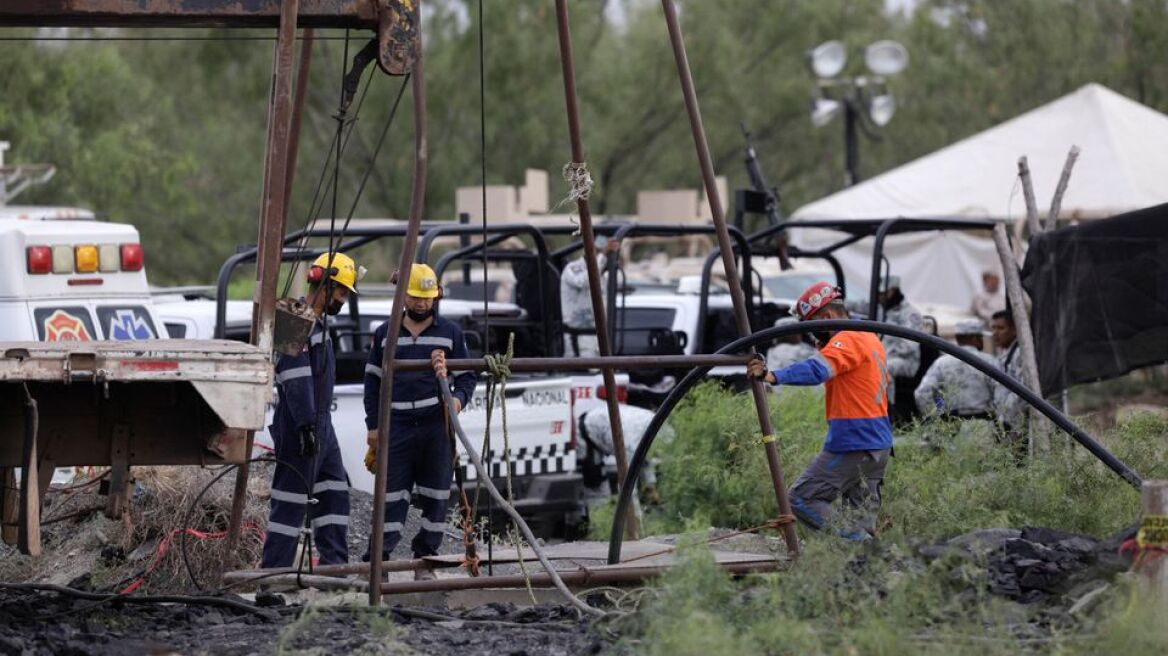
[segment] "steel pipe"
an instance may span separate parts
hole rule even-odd
[[[295,115],[301,113],[304,97],[293,98],[292,73],[299,0],[290,0],[280,5],[280,20],[274,56],[272,92],[269,102],[268,130],[265,154],[264,184],[257,246],[256,293],[254,297],[250,342],[259,346],[262,353],[269,354],[272,350],[276,296],[287,210],[289,175],[295,165],[291,143],[291,127],[301,122]],[[232,551],[239,538],[250,467],[246,460],[237,468],[227,539],[228,550]],[[251,454],[255,434],[249,430],[245,439],[245,454]]]
[[[686,369],[697,366],[744,366],[752,357],[748,355],[720,354],[699,354],[695,355],[655,356],[620,356],[572,358],[568,357],[538,358],[514,358],[509,365],[512,372],[576,371],[580,370],[606,368],[614,370],[663,369]],[[488,369],[484,359],[452,359],[445,361],[449,371],[484,371]],[[431,369],[429,361],[398,361],[394,366],[396,371],[425,371]]]
[[[612,356],[607,314],[601,285],[592,220],[588,198],[586,194],[576,199],[580,230],[583,244],[598,350],[601,356]],[[586,161],[579,126],[578,102],[574,71],[574,63],[567,4],[566,0],[556,0],[557,29],[572,157],[572,163],[584,166]],[[615,374],[610,366],[602,366],[602,373],[614,452],[619,476],[622,481],[628,472],[627,458],[616,389]],[[636,516],[630,515],[626,527],[629,537],[635,539],[638,531]],[[540,279],[544,276],[541,270]]]
[[[241,570],[226,572],[223,576],[223,581],[233,583],[249,581],[255,579],[265,579],[274,575],[290,574],[295,575],[300,571],[295,567],[282,567],[276,568]],[[382,572],[391,572],[414,571],[420,568],[452,568],[461,566],[461,563],[450,563],[443,561],[430,561],[423,559],[410,559],[404,560],[384,561],[381,565]],[[324,576],[339,576],[357,574],[367,574],[371,565],[367,562],[329,565],[317,565],[312,568],[312,574]]]
[[[380,582],[382,577],[381,556],[384,543],[384,516],[390,430],[390,403],[392,396],[396,347],[402,324],[404,301],[407,285],[397,283],[392,303],[382,365],[383,375],[379,401],[379,425],[378,430],[370,554],[372,559],[369,571],[369,605],[378,605],[380,601]],[[408,280],[418,241],[424,208],[428,156],[426,110],[421,23],[421,2],[417,7],[417,57],[412,73],[415,137],[415,166],[408,227],[400,255],[398,268],[400,280]]]
[[[883,334],[909,339],[953,356],[973,367],[1016,394],[1047,417],[1109,468],[1134,487],[1139,488],[1142,483],[1141,477],[1047,401],[995,366],[963,348],[933,335],[896,325],[866,320],[816,320],[770,328],[737,340],[718,350],[719,354],[738,352],[778,338],[817,331],[851,330]],[[630,462],[629,478],[622,485],[614,518],[609,548],[609,564],[620,563],[622,536],[615,528],[620,526],[631,505],[630,489],[634,489],[648,453],[662,425],[677,404],[708,372],[711,367],[703,366],[690,371],[671,391],[657,411],[647,428]]]
[[[281,24],[281,14],[288,0],[250,0],[246,2],[217,0],[57,0],[4,0],[0,5],[0,25],[10,26],[143,27],[276,27]],[[300,8],[293,24],[303,27],[343,28],[377,30],[379,17],[377,0],[299,0]]]
[[[738,276],[732,245],[717,186],[715,173],[706,138],[692,76],[689,66],[679,20],[673,0],[662,0],[666,23],[681,84],[684,99],[701,171],[706,194],[717,236],[727,282],[733,303],[736,322],[740,337],[747,338],[752,331],[742,286]],[[788,516],[792,513],[787,493],[767,403],[767,393],[762,381],[752,381],[751,388],[774,492],[780,513]],[[799,543],[793,523],[784,523],[781,528],[788,551],[796,557],[799,552]],[[748,249],[743,248],[743,258],[748,257]]]
[[[397,594],[456,591],[461,590],[500,588],[525,588],[529,581],[532,587],[547,587],[552,585],[552,577],[546,573],[535,573],[525,577],[521,575],[509,575],[478,577],[443,578],[425,581],[413,581],[382,583],[379,589],[385,594]],[[645,566],[609,569],[594,569],[582,568],[578,570],[558,572],[558,576],[566,584],[576,586],[588,586],[627,583],[638,583],[661,575],[670,568]],[[777,571],[783,564],[782,560],[726,563],[719,566],[731,574],[740,575]]]

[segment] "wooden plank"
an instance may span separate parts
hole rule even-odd
[[[19,502],[19,490],[15,476],[15,467],[0,467],[0,519],[0,536],[5,544],[16,547],[18,540]]]

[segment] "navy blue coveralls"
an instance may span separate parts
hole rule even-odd
[[[436,376],[431,368],[424,371],[394,373],[385,502],[383,560],[387,560],[401,538],[411,497],[416,493],[422,513],[421,528],[412,543],[414,557],[437,555],[447,523],[446,511],[452,483],[453,469],[451,446],[442,412]],[[395,358],[399,360],[430,360],[432,350],[442,349],[448,358],[468,358],[462,330],[455,324],[435,314],[433,323],[415,338],[403,324],[397,344]],[[372,430],[378,428],[383,356],[389,321],[375,331],[364,378],[364,397],[367,429]],[[465,372],[453,377],[453,395],[466,407],[476,385],[476,374]]]
[[[297,542],[304,527],[304,515],[308,499],[305,481],[310,485],[315,502],[310,510],[311,525],[321,564],[342,564],[348,562],[347,535],[350,511],[349,484],[331,419],[335,373],[335,356],[322,322],[318,320],[303,351],[295,356],[279,355],[276,367],[277,401],[271,431],[278,460],[272,481],[270,514],[261,562],[262,567],[288,567],[294,564]],[[300,455],[300,428],[315,425],[317,454],[306,458]]]

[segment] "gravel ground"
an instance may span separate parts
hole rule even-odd
[[[442,609],[367,610],[356,605],[336,607],[274,607],[267,609],[271,620],[225,608],[163,604],[117,606],[109,603],[89,612],[79,612],[95,603],[47,592],[0,590],[0,654],[36,655],[45,654],[212,654],[218,656],[287,653],[310,654],[415,654],[465,656],[504,654],[531,656],[602,653],[613,641],[602,632],[577,619],[571,610],[554,604],[517,609],[509,604],[492,604],[456,614]],[[418,619],[419,612],[433,614],[429,619]]]

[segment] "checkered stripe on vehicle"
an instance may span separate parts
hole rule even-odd
[[[568,442],[548,445],[538,445],[534,447],[521,447],[512,450],[512,475],[517,476],[566,473],[576,470],[576,451],[569,448]],[[501,478],[507,476],[506,461],[503,457],[502,450],[496,451],[492,448],[489,459],[484,459],[484,463],[490,468],[492,478]],[[459,461],[465,481],[477,480],[477,472],[465,455],[460,455]]]

